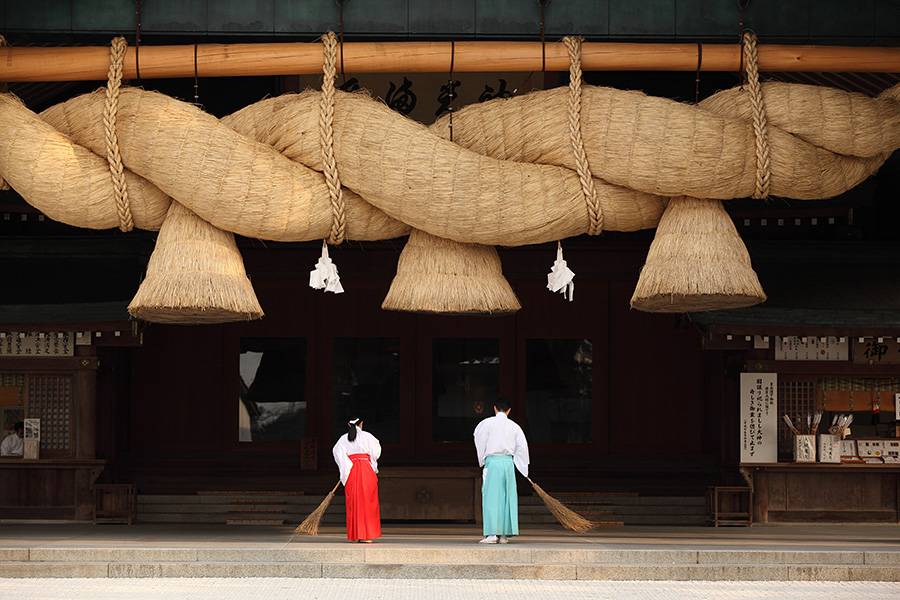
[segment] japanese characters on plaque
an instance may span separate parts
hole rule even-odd
[[[825,337],[775,336],[775,360],[784,361],[849,361],[849,342],[847,337]]]
[[[859,364],[896,364],[900,363],[900,344],[895,337],[866,337],[862,338],[853,338],[853,362]]]
[[[20,332],[10,332],[0,337],[0,356],[56,357],[74,355],[74,332],[47,332],[43,333],[33,332],[24,333]]]
[[[741,415],[740,427],[741,449],[740,463],[772,463],[777,462],[778,411],[777,406],[777,373],[741,373],[740,380]]]

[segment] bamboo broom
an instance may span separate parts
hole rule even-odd
[[[595,523],[572,510],[546,492],[529,478],[526,478],[533,488],[535,492],[540,498],[559,523],[565,528],[578,533],[584,533],[595,527]]]
[[[330,492],[326,496],[316,509],[309,514],[295,530],[296,534],[316,536],[318,533],[321,521],[327,509],[332,501],[341,482],[339,480]]]

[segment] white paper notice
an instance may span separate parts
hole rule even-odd
[[[741,447],[740,463],[777,463],[777,431],[778,427],[777,390],[777,373],[742,373],[740,377],[741,421],[740,427]]]

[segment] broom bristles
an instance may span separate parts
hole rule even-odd
[[[334,497],[340,484],[340,480],[326,496],[316,509],[309,514],[299,526],[295,529],[295,533],[305,535],[317,536],[321,521],[326,511]]]
[[[534,490],[559,523],[565,528],[578,533],[584,533],[594,528],[596,524],[566,506],[561,502],[549,494],[533,481],[528,479]]]

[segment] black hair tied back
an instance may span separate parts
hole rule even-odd
[[[357,426],[359,419],[354,419],[348,423],[348,440],[352,442],[356,439],[358,431]]]

